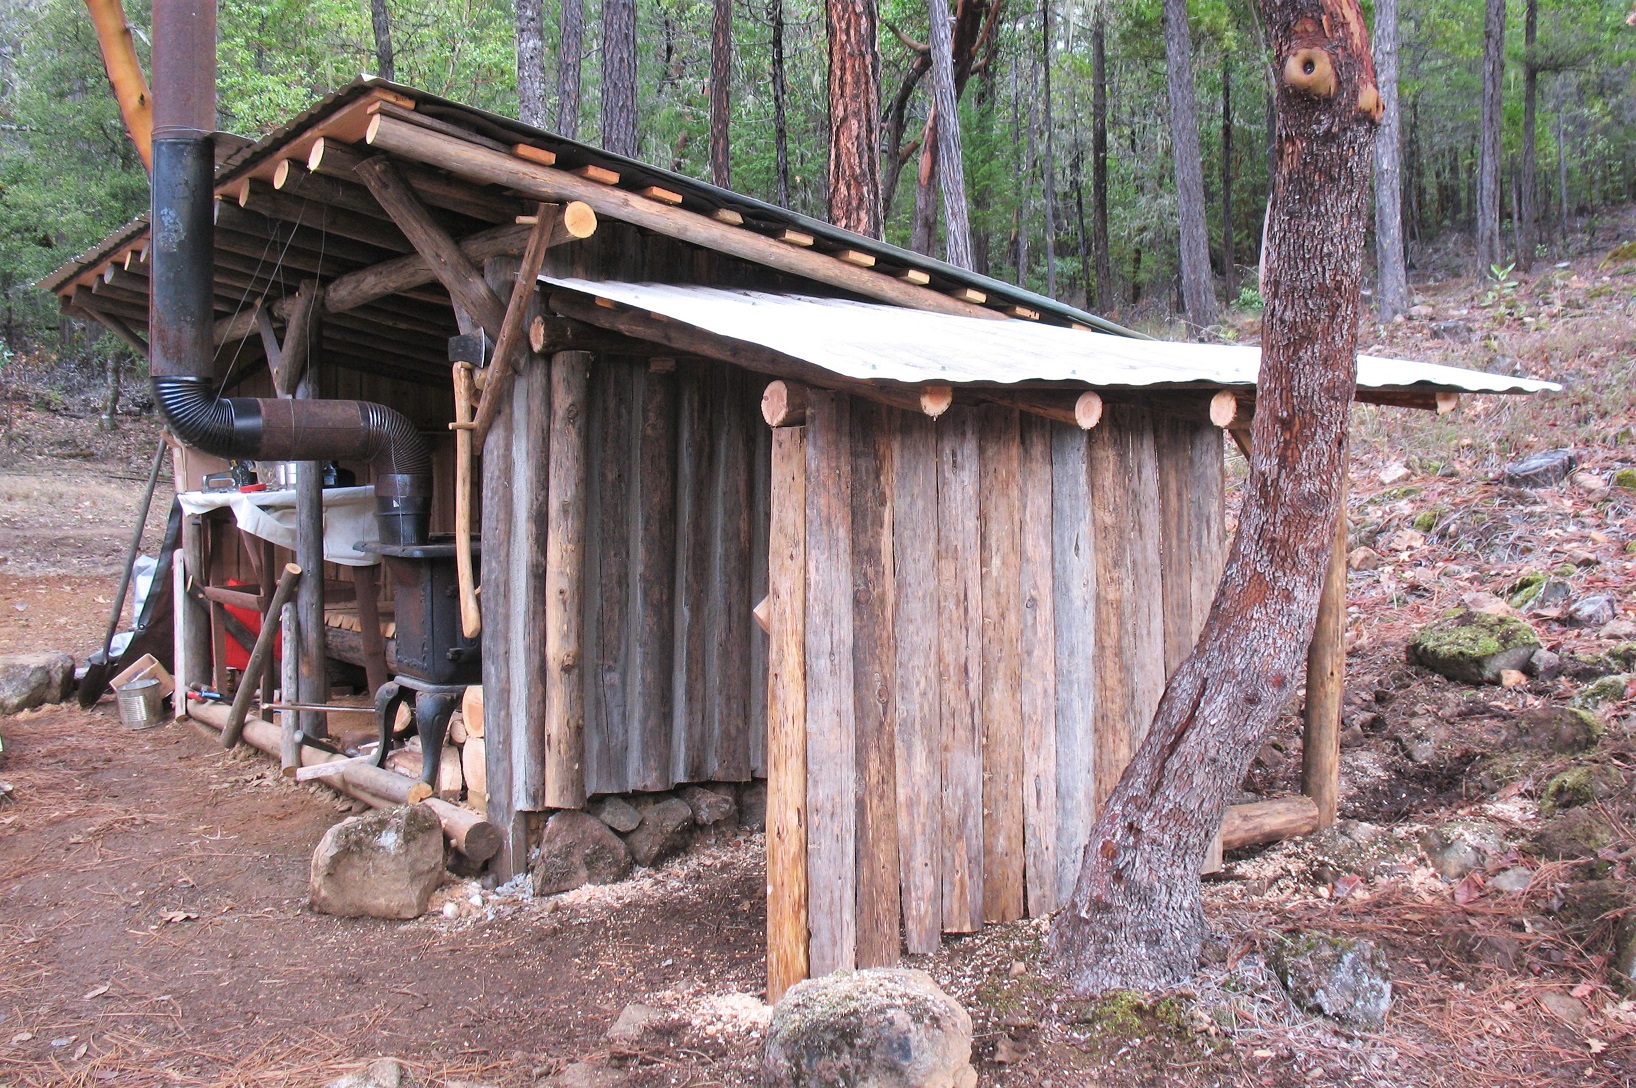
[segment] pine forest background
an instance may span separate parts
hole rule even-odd
[[[1176,175],[1162,0],[1056,5],[1059,0],[961,0],[955,8],[953,53],[974,268],[1144,327],[1175,332],[1183,304]],[[543,91],[544,127],[603,143],[602,95],[619,92],[620,65],[604,66],[603,19],[631,10],[632,0],[565,0],[584,4],[578,110],[563,118],[559,0],[353,0],[220,0],[220,127],[253,138],[365,71],[508,115],[518,116],[518,21],[541,27],[540,59],[524,64]],[[113,349],[67,322],[33,281],[147,207],[147,178],[122,126],[83,0],[0,0],[0,360],[38,347],[86,363]],[[731,64],[725,75],[731,187],[824,218],[829,137],[826,11],[819,0],[636,0],[636,156],[709,180],[711,176],[712,20],[731,11]],[[1627,0],[1485,0],[1505,14],[1499,93],[1499,265],[1552,259],[1576,225],[1611,205],[1636,200],[1636,26]],[[1484,0],[1385,0],[1399,7],[1402,229],[1413,278],[1473,272],[1483,118]],[[1243,0],[1187,0],[1186,9],[1198,143],[1212,290],[1223,307],[1252,308],[1268,179],[1269,77],[1254,4]],[[920,153],[932,91],[928,9],[944,0],[880,0],[880,149],[887,241],[944,255],[937,173]],[[1535,215],[1527,216],[1525,113],[1532,82]],[[126,10],[146,64],[148,3],[132,0]],[[1098,102],[1105,112],[1105,186],[1096,186]]]

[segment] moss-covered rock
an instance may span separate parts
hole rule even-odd
[[[1437,525],[1440,515],[1438,510],[1427,510],[1420,513],[1413,519],[1412,526],[1415,530],[1424,534],[1429,534]]]
[[[1385,956],[1372,942],[1306,933],[1279,941],[1269,953],[1269,962],[1298,1008],[1330,1017],[1343,1025],[1358,1030],[1373,1030],[1382,1027],[1391,1004],[1392,988]]]
[[[1515,742],[1521,746],[1566,754],[1574,754],[1586,751],[1596,746],[1605,734],[1605,726],[1598,714],[1582,708],[1545,706],[1532,709],[1522,714]]]
[[[1636,491],[1636,468],[1623,468],[1614,473],[1611,480],[1612,486],[1629,491]]]
[[[1541,586],[1547,581],[1548,575],[1542,572],[1529,572],[1513,582],[1507,592],[1507,601],[1514,608],[1525,608],[1537,595]]]
[[[1595,857],[1600,850],[1618,840],[1618,833],[1607,819],[1595,807],[1588,806],[1570,809],[1544,822],[1535,833],[1534,842],[1540,853],[1549,860],[1573,860]]]
[[[1523,668],[1541,644],[1532,627],[1519,619],[1467,611],[1422,628],[1408,646],[1409,659],[1453,680],[1472,683],[1498,683],[1502,670]]]
[[[1632,677],[1628,675],[1616,674],[1603,677],[1589,684],[1574,697],[1573,702],[1576,706],[1587,709],[1594,709],[1611,702],[1617,702],[1624,698]]]
[[[1600,799],[1611,796],[1623,786],[1623,775],[1615,768],[1605,764],[1585,763],[1572,766],[1558,773],[1547,782],[1540,796],[1540,815],[1547,818],[1565,810],[1592,803]]]

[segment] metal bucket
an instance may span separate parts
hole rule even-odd
[[[148,678],[129,683],[117,688],[116,699],[122,724],[131,729],[147,729],[163,724],[161,684],[158,679]]]

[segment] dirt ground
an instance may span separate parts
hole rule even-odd
[[[1583,243],[1568,269],[1543,267],[1503,298],[1458,281],[1418,286],[1428,310],[1400,325],[1364,329],[1364,349],[1556,377],[1570,388],[1554,400],[1467,405],[1447,418],[1359,410],[1351,504],[1355,540],[1382,560],[1349,580],[1349,674],[1342,816],[1379,837],[1362,853],[1331,835],[1244,853],[1206,885],[1212,936],[1197,978],[1175,993],[1079,1000],[1061,988],[1041,958],[1042,923],[998,925],[916,960],[973,1014],[981,1084],[1008,1088],[1095,1085],[1636,1085],[1636,1004],[1612,968],[1608,934],[1633,907],[1636,690],[1599,705],[1608,733],[1594,753],[1511,759],[1508,728],[1530,710],[1582,698],[1585,677],[1474,689],[1404,666],[1404,644],[1416,628],[1484,591],[1502,596],[1522,573],[1556,569],[1577,594],[1611,592],[1623,619],[1636,619],[1636,495],[1607,486],[1616,470],[1636,465],[1636,261],[1608,268],[1601,256],[1636,228],[1629,215]],[[618,1086],[752,1085],[763,1028],[763,839],[746,832],[615,886],[547,898],[450,879],[429,916],[403,923],[331,919],[306,909],[308,858],[320,835],[351,808],[324,789],[287,784],[262,757],[231,755],[184,724],[129,732],[106,699],[98,708],[49,707],[0,721],[6,742],[0,797],[0,1085],[318,1085],[381,1054],[399,1056],[428,1086],[553,1084],[578,1061]],[[0,449],[0,653],[49,647],[83,656],[98,643],[155,436],[151,421],[128,420],[112,435],[96,433],[92,416],[13,397]],[[1385,1029],[1354,1034],[1293,1006],[1266,963],[1274,936],[1312,931],[1375,941],[1389,961],[1395,1001]],[[1608,842],[1586,857],[1546,857],[1537,846],[1547,781],[1589,758],[1625,777],[1593,807],[1611,827]],[[1532,875],[1526,891],[1505,895],[1477,880],[1445,881],[1428,866],[1419,841],[1426,828],[1465,818],[1489,820],[1505,832],[1508,852],[1489,867],[1522,866]],[[1505,460],[1560,444],[1578,449],[1593,479],[1533,493],[1502,487],[1495,478]],[[1299,736],[1293,712],[1257,757],[1245,785],[1260,794],[1288,791],[1299,777]],[[1607,655],[1613,644],[1547,616],[1527,617],[1563,657]],[[658,1007],[665,1016],[636,1048],[611,1048],[603,1034],[629,1003]],[[1435,340],[1430,323],[1454,318],[1472,326],[1471,340]],[[1575,907],[1612,884],[1613,907]],[[162,489],[148,533],[150,550],[169,496]]]

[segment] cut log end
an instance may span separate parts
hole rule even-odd
[[[1226,428],[1236,419],[1238,411],[1237,395],[1232,390],[1220,390],[1211,399],[1209,406],[1209,420],[1217,427]]]
[[[805,422],[807,406],[806,388],[799,384],[780,380],[769,383],[763,395],[761,404],[764,421],[771,427],[801,426]]]
[[[1436,396],[1436,411],[1438,415],[1445,415],[1453,411],[1459,406],[1460,398],[1458,393],[1448,392],[1438,392]]]
[[[925,415],[933,419],[939,419],[953,404],[954,392],[952,386],[943,384],[935,384],[923,387],[919,395],[919,402],[921,410]]]
[[[407,798],[408,803],[415,804],[430,798],[434,792],[434,787],[424,782],[416,782],[408,788]]]
[[[589,204],[578,200],[569,202],[562,207],[562,226],[567,234],[576,239],[590,238],[598,229],[598,217]]]
[[[1087,431],[1096,427],[1101,420],[1104,408],[1103,399],[1096,391],[1088,390],[1077,399],[1074,408],[1075,423],[1082,429]]]

